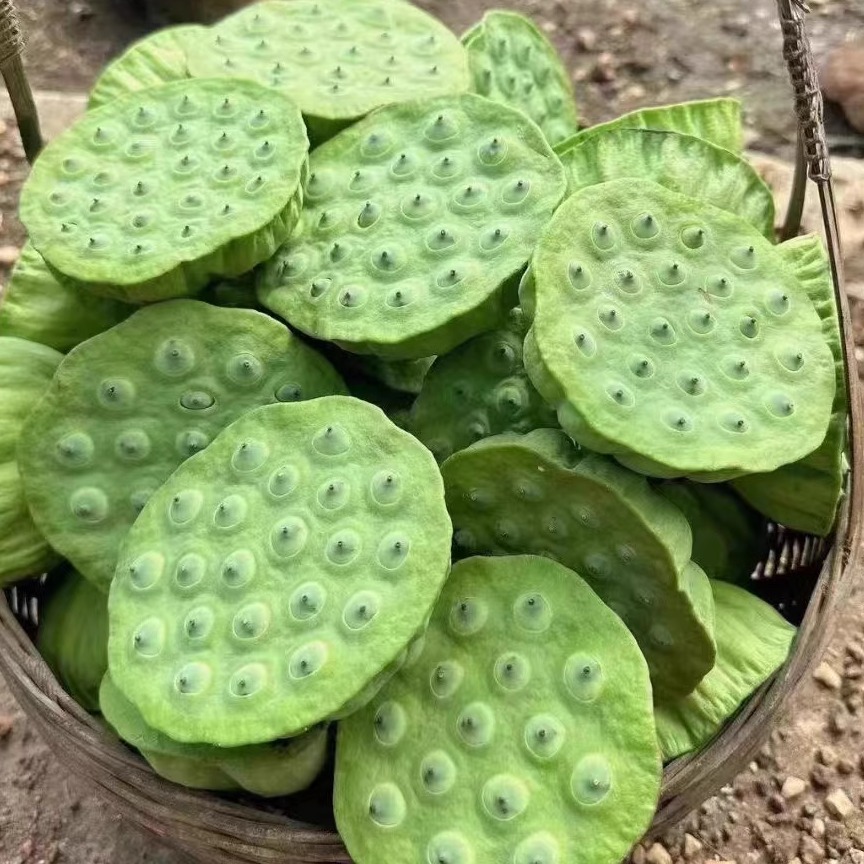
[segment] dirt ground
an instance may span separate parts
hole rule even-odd
[[[583,119],[594,123],[647,104],[724,94],[738,95],[744,101],[750,149],[789,159],[795,128],[772,0],[579,0],[465,0],[423,0],[418,4],[434,12],[459,32],[489,7],[506,6],[531,13],[561,50],[573,74]],[[781,719],[765,749],[747,770],[654,846],[638,847],[633,864],[671,864],[678,861],[789,864],[864,863],[864,575],[825,657],[830,668],[803,685],[788,716]],[[66,775],[31,728],[0,681],[0,864],[181,864],[182,858],[114,817],[80,781]],[[27,69],[34,86],[41,90],[86,91],[104,62],[149,27],[142,7],[126,0],[22,0],[18,5],[29,43]],[[0,121],[0,276],[24,237],[13,212],[26,167],[12,127]],[[809,29],[817,56],[855,33],[864,33],[863,0],[813,0]],[[850,219],[864,219],[864,173],[851,164],[857,186],[848,193]],[[836,152],[859,147],[840,123],[832,125]],[[840,819],[845,803],[836,792],[842,789],[851,803],[850,813]],[[864,306],[856,314],[864,324]]]

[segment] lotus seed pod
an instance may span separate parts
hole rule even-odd
[[[99,699],[104,717],[120,738],[136,748],[158,774],[174,782],[185,786],[220,791],[243,790],[266,798],[293,794],[308,787],[324,767],[327,753],[327,727],[322,724],[295,738],[235,748],[226,748],[203,744],[185,744],[177,742],[148,726],[136,708],[106,674],[99,689]]]
[[[109,670],[114,681],[141,713],[146,723],[177,741],[233,747],[297,735],[313,724],[338,717],[375,678],[394,670],[408,644],[424,627],[450,567],[451,527],[438,468],[429,452],[372,406],[349,397],[330,396],[298,404],[271,405],[247,413],[219,435],[205,451],[186,461],[152,497],[129,532],[110,592]]]
[[[747,220],[773,242],[775,235],[775,207],[772,192],[752,166],[738,155],[695,136],[671,132],[614,127],[586,137],[581,143],[577,140],[561,157],[568,175],[570,192],[611,180],[623,178],[645,179],[713,205]]]
[[[444,353],[474,335],[497,326],[515,302],[516,282],[536,243],[538,227],[547,221],[565,193],[564,170],[534,123],[515,110],[471,94],[384,107],[313,151],[303,210],[296,232],[264,269],[258,288],[261,303],[303,332],[357,353],[374,353],[386,359],[413,359]]]
[[[672,700],[660,695],[655,700],[655,714],[658,738],[664,761],[700,749],[715,736],[749,696],[769,678],[786,660],[797,630],[768,604],[739,587],[725,582],[711,581],[716,613],[717,660],[715,666],[692,693],[685,697]]]
[[[81,344],[64,358],[52,383],[24,426],[18,455],[28,503],[34,520],[55,548],[85,576],[106,592],[115,571],[119,546],[147,500],[186,458],[207,446],[222,429],[250,409],[273,402],[291,402],[345,391],[340,378],[325,360],[291,334],[282,324],[256,311],[216,308],[195,300],[179,300],[146,307],[112,329]],[[175,515],[191,517],[198,507],[196,496],[177,502]]]
[[[410,4],[379,0],[346,3],[341,0],[297,0],[291,3],[259,1],[210,27],[210,38],[198,40],[188,50],[189,68],[192,75],[243,77],[283,92],[300,106],[313,141],[322,141],[380,106],[468,91],[471,82],[466,55],[457,37],[438,21]]]
[[[355,364],[358,370],[383,384],[390,389],[409,394],[416,395],[420,392],[427,374],[436,358],[432,357],[419,358],[415,360],[389,361],[373,356],[354,355],[351,362]]]
[[[552,44],[530,18],[514,12],[490,11],[485,14],[481,22],[466,33],[462,40],[468,54],[474,91],[485,97],[523,111],[540,127],[550,144],[554,146],[578,131],[579,125],[570,76]]]
[[[810,454],[825,438],[836,388],[834,362],[815,309],[784,255],[742,219],[643,179],[635,193],[632,180],[621,179],[582,189],[561,206],[544,232],[532,262],[535,314],[525,353],[526,370],[540,393],[556,407],[561,427],[583,446],[611,454],[628,467],[655,476],[717,482],[750,473],[770,471]]]
[[[522,361],[522,349],[525,327],[521,310],[517,308],[511,314],[507,328],[489,332],[476,337],[435,361],[412,408],[409,428],[435,455],[439,462],[481,439],[504,432],[528,432],[534,429],[556,427],[555,412],[546,405],[527,377]]]
[[[747,587],[757,565],[767,554],[767,533],[764,519],[729,488],[725,485],[695,483],[688,481],[665,481],[656,487],[657,491],[678,507],[688,520],[693,536],[692,558],[712,580],[721,580]]]
[[[674,132],[704,139],[710,143],[739,155],[743,148],[742,106],[738,100],[729,98],[716,98],[642,109],[622,115],[614,120],[593,126],[579,132],[554,147],[557,153],[562,154],[593,136],[605,133],[611,129],[643,129]]]
[[[35,525],[28,508],[16,458],[16,447],[27,417],[36,402],[48,388],[62,356],[47,346],[17,338],[2,336],[0,340],[0,380],[2,384],[2,397],[0,401],[0,588],[26,577],[40,575],[58,563],[60,559]]]
[[[98,712],[100,683],[107,670],[108,618],[107,597],[79,574],[71,571],[58,577],[46,600],[40,604],[39,628],[37,633],[36,646],[61,685],[88,712]]]
[[[216,80],[183,80],[129,94],[89,112],[43,150],[21,193],[20,215],[34,246],[54,270],[100,294],[136,304],[194,294],[215,277],[240,275],[270,257],[291,232],[299,213],[307,164],[308,141],[299,110],[282,94],[252,82]]]
[[[735,490],[755,508],[773,520],[793,529],[823,536],[831,533],[849,466],[846,458],[847,440],[847,416],[846,377],[841,335],[830,267],[822,240],[816,235],[808,235],[784,242],[778,248],[808,294],[822,322],[823,336],[833,355],[836,387],[830,424],[824,439],[819,447],[799,461],[783,466],[768,474],[755,474],[734,481]],[[800,351],[789,354],[788,362],[797,366]]]
[[[207,39],[208,32],[206,28],[198,25],[184,25],[163,28],[136,42],[106,67],[94,85],[89,97],[88,108],[92,110],[133,92],[188,78],[186,47],[198,40]]]
[[[60,280],[28,241],[24,246],[0,302],[0,336],[16,337],[43,344],[62,352],[68,351],[81,342],[119,323],[134,311],[134,307],[109,298],[98,296],[73,284]]]
[[[455,565],[433,614],[419,657],[391,680],[369,705],[338,725],[334,809],[338,829],[356,864],[388,862],[556,864],[616,864],[648,827],[656,805],[661,772],[651,709],[651,688],[644,658],[627,630],[578,575],[548,559],[526,556],[506,558],[472,558]]]
[[[510,555],[528,553],[549,557],[578,572],[630,629],[645,654],[657,692],[689,693],[714,664],[713,610],[707,577],[691,560],[691,530],[682,512],[648,486],[646,479],[601,456],[579,454],[561,430],[537,430],[524,435],[506,434],[490,437],[450,457],[442,466],[448,509],[453,520],[456,548],[466,554]]]

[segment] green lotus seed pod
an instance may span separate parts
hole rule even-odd
[[[319,774],[326,760],[327,750],[327,727],[321,725],[298,737],[243,747],[227,748],[203,744],[185,744],[177,742],[147,725],[140,713],[106,674],[102,680],[99,695],[102,713],[119,737],[140,751],[157,774],[181,785],[218,791],[243,790],[266,798],[293,794],[307,788]]]
[[[303,209],[297,231],[263,270],[258,293],[262,304],[309,335],[357,353],[373,353],[388,360],[421,358],[446,352],[474,335],[497,326],[515,302],[515,284],[536,243],[538,227],[547,221],[566,190],[562,167],[537,127],[518,111],[471,94],[385,107],[321,146],[312,154]]]
[[[733,153],[740,154],[743,144],[742,106],[738,100],[729,98],[717,98],[642,109],[622,115],[614,120],[584,129],[554,147],[557,153],[562,154],[593,136],[605,133],[611,129],[644,129],[674,132],[697,137]]]
[[[115,572],[120,545],[147,500],[186,458],[207,446],[222,429],[250,409],[273,402],[291,402],[345,391],[340,378],[326,361],[275,320],[255,311],[217,308],[194,300],[178,300],[143,308],[121,324],[81,344],[64,358],[52,383],[23,428],[18,456],[28,502],[34,520],[55,548],[105,592]],[[192,518],[198,506],[194,497],[176,503],[177,518]]]
[[[319,143],[380,106],[468,91],[470,80],[467,57],[458,39],[443,24],[409,3],[374,0],[346,3],[341,0],[296,0],[292,3],[272,2],[255,3],[209,28],[210,38],[199,40],[188,50],[189,68],[192,75],[248,78],[283,92],[299,105],[313,140]]]
[[[134,311],[134,307],[109,298],[99,296],[59,279],[29,242],[23,248],[0,303],[0,336],[16,337],[43,344],[62,352],[68,351],[81,342],[119,323]]]
[[[736,154],[694,136],[671,132],[613,127],[576,141],[561,157],[568,175],[570,192],[611,180],[627,177],[636,180],[646,179],[713,205],[745,219],[757,228],[770,240],[774,240],[775,205],[771,191],[752,166]],[[699,242],[698,228],[690,232],[691,242]]]
[[[645,478],[599,456],[579,454],[561,430],[537,430],[524,435],[506,434],[490,437],[450,457],[441,467],[456,546],[466,554],[510,555],[528,553],[549,557],[578,572],[629,627],[647,660],[656,691],[683,694],[690,692],[714,665],[713,608],[707,576],[691,560],[691,530],[682,512],[650,488]]]
[[[206,450],[183,463],[151,498],[128,534],[110,593],[109,667],[112,678],[151,726],[177,741],[232,747],[296,735],[313,725],[358,708],[356,698],[376,679],[395,670],[408,644],[424,627],[449,569],[451,533],[440,476],[432,455],[413,438],[390,423],[379,409],[352,398],[336,396],[251,410],[220,434]]]
[[[504,432],[528,432],[534,429],[556,427],[555,412],[546,405],[527,377],[522,361],[522,346],[525,328],[521,311],[517,308],[511,314],[507,328],[489,332],[476,337],[435,361],[412,408],[409,428],[435,455],[439,462],[481,439]]]
[[[473,558],[456,564],[433,613],[420,655],[393,679],[368,706],[339,724],[334,801],[336,824],[356,864],[388,862],[558,864],[616,864],[648,827],[656,805],[661,773],[651,710],[651,689],[645,662],[628,631],[578,575],[547,559],[526,556],[506,558]]]
[[[186,55],[186,48],[197,41],[207,39],[208,32],[206,28],[198,25],[185,25],[163,28],[137,41],[105,68],[92,88],[87,106],[91,111],[130,93],[187,78],[188,74]]]
[[[718,579],[743,586],[747,586],[757,565],[767,554],[767,533],[764,519],[729,488],[723,485],[694,483],[689,481],[665,481],[655,488],[682,511],[690,525],[693,537],[692,558],[712,580]]]
[[[655,715],[658,737],[664,761],[701,748],[716,735],[749,696],[769,678],[786,660],[797,630],[768,604],[737,586],[722,582],[712,582],[716,614],[717,659],[715,666],[690,695],[673,700],[659,695],[655,701]]]
[[[99,685],[107,670],[108,619],[106,596],[81,576],[73,571],[58,577],[56,584],[40,607],[40,617],[36,646],[61,685],[88,712],[99,712]]]
[[[55,270],[99,294],[138,303],[194,294],[217,276],[239,276],[270,256],[292,231],[299,212],[307,163],[308,140],[298,109],[284,95],[249,81],[183,80],[129,94],[89,112],[43,150],[22,190],[20,214],[35,248]]]
[[[847,414],[846,377],[840,328],[830,267],[822,240],[816,235],[808,235],[784,242],[778,248],[808,294],[822,322],[823,336],[833,354],[836,387],[830,423],[824,440],[813,452],[796,462],[782,466],[769,474],[756,474],[734,480],[736,491],[755,508],[773,520],[793,529],[827,537],[833,526],[849,467],[846,457],[847,441]],[[793,344],[780,361],[794,369],[800,365],[804,355]]]
[[[632,469],[659,477],[684,477],[711,482],[772,470],[810,454],[825,438],[836,388],[833,358],[811,301],[784,256],[749,224],[723,211],[643,179],[636,191],[631,180],[621,179],[582,189],[561,206],[543,233],[533,260],[534,319],[525,350],[526,370],[542,396],[556,407],[561,427],[583,446],[611,454]]]
[[[16,447],[29,412],[48,388],[63,356],[47,346],[17,338],[2,336],[0,340],[0,379],[3,383],[0,401],[0,588],[26,577],[39,575],[59,563],[60,559],[35,525],[28,508],[16,458]]]
[[[550,144],[554,146],[578,131],[579,125],[570,76],[552,44],[530,18],[517,13],[493,10],[485,14],[482,20],[461,38],[469,57],[474,91],[483,96],[521,110],[540,127]]]

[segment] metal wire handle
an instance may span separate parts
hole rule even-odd
[[[809,9],[803,0],[776,0],[783,37],[783,51],[795,97],[795,108],[799,126],[799,157],[796,169],[796,185],[802,195],[805,182],[804,169],[818,188],[836,300],[843,328],[843,347],[847,368],[852,371],[847,377],[847,392],[852,440],[861,440],[860,434],[864,426],[864,416],[856,367],[854,335],[844,286],[842,251],[829,155],[825,134],[823,100],[810,44],[805,27],[805,16]],[[864,489],[852,479],[856,475],[853,470],[850,474],[850,506],[847,511],[850,519],[845,543],[844,560],[848,558],[861,541],[861,514],[864,510]],[[790,208],[799,203],[793,190]],[[850,459],[855,460],[858,455],[853,451]]]
[[[43,144],[38,114],[31,89],[23,68],[22,57],[24,41],[13,0],[0,0],[0,70],[10,97],[26,157],[32,163],[42,148]]]

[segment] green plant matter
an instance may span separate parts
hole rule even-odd
[[[506,434],[490,437],[450,457],[441,467],[458,550],[471,554],[508,555],[526,553],[548,556],[577,571],[630,628],[646,657],[657,692],[689,693],[712,667],[715,659],[713,604],[708,579],[691,560],[692,533],[683,513],[650,488],[646,479],[601,456],[579,454],[561,430],[537,430],[526,435]]]
[[[59,563],[59,557],[40,532],[30,515],[16,457],[16,448],[25,426],[25,421],[33,407],[49,387],[62,355],[47,346],[13,337],[0,336],[0,379],[2,383],[2,396],[0,400],[0,588],[25,577],[39,575]]]
[[[305,333],[354,352],[376,354],[388,360],[413,359],[444,353],[477,334],[499,325],[515,302],[515,285],[536,243],[538,227],[546,223],[567,188],[563,168],[535,124],[518,111],[471,94],[384,107],[316,149],[312,154],[303,210],[296,232],[264,269],[258,291],[262,304]]]
[[[99,684],[107,670],[108,618],[107,597],[78,573],[71,571],[50,577],[48,595],[40,605],[40,615],[36,646],[65,690],[88,712],[99,712]]]
[[[300,106],[313,141],[320,142],[380,106],[467,91],[470,83],[467,57],[457,37],[435,19],[410,4],[388,0],[363,0],[354,3],[341,0],[296,0],[290,3],[274,1],[253,4],[209,28],[208,38],[197,40],[187,51],[190,74],[201,76],[246,77],[286,94]]]
[[[334,803],[337,824],[352,857],[359,864],[417,861],[462,864],[497,861],[519,864],[616,864],[650,824],[660,785],[660,764],[651,711],[651,688],[644,660],[628,631],[578,575],[545,558],[522,556],[506,558],[471,558],[456,565],[433,613],[421,653],[362,710],[339,725]]]
[[[518,13],[494,10],[486,13],[481,21],[464,34],[462,41],[467,51],[475,93],[521,110],[540,127],[550,144],[554,146],[578,131],[578,118],[570,77],[554,47],[531,19]]]
[[[148,724],[177,741],[233,747],[299,734],[309,726],[356,710],[358,694],[370,698],[409,643],[423,629],[449,569],[451,528],[438,469],[431,455],[416,440],[392,424],[379,409],[350,397],[328,397],[300,403],[269,406],[250,412],[227,428],[205,451],[186,461],[152,497],[129,532],[110,592],[110,675]]]
[[[825,439],[836,389],[833,357],[810,297],[783,255],[743,219],[645,180],[634,190],[632,180],[621,179],[582,189],[561,206],[544,232],[532,262],[533,279],[524,292],[535,317],[525,345],[525,366],[536,388],[556,408],[560,425],[584,447],[611,454],[628,467],[656,476],[716,481],[773,469],[806,456]]]
[[[411,409],[409,428],[441,461],[458,451],[488,436],[511,431],[524,433],[534,429],[556,427],[555,412],[544,402],[527,377],[522,361],[522,346],[526,328],[521,309],[511,310],[506,327],[481,334],[436,360],[427,374],[419,394]]]
[[[25,424],[18,451],[19,464],[32,517],[51,542],[87,578],[106,591],[115,572],[120,544],[150,496],[186,458],[203,449],[226,426],[252,408],[275,402],[289,402],[346,391],[333,367],[278,322],[256,311],[217,308],[194,300],[179,300],[143,308],[118,326],[81,344],[64,358],[55,377]]]
[[[194,294],[216,276],[239,276],[270,256],[291,231],[298,217],[307,162],[308,141],[298,108],[282,94],[252,82],[188,79],[131,93],[87,113],[43,150],[21,192],[20,215],[35,248],[58,272],[99,294],[138,303]]]

